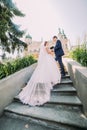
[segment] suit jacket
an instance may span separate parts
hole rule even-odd
[[[59,57],[64,55],[64,53],[60,39],[59,41],[58,39],[54,48],[55,55],[56,57],[56,61],[58,58]]]

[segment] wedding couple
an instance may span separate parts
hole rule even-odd
[[[64,67],[62,61],[62,57],[64,54],[60,40],[57,39],[57,36],[54,36],[53,38],[53,42],[55,45],[54,47],[50,47],[48,42],[46,41],[42,44],[41,44],[39,56],[38,60],[38,64],[30,79],[28,83],[19,94],[18,96],[21,101],[25,104],[27,104],[31,106],[37,106],[35,105],[39,106],[42,105],[48,101],[50,100],[51,90],[55,84],[60,83],[61,81],[61,75],[64,76],[65,74]],[[61,69],[61,74],[60,72],[56,63],[56,62],[57,61],[58,61]],[[53,50],[55,54],[55,58],[54,60],[53,55],[52,57]],[[55,62],[55,59],[57,60]]]

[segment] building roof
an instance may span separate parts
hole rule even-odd
[[[26,38],[28,38],[32,39],[32,38],[29,33],[28,35],[27,33]]]

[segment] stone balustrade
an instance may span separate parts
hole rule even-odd
[[[83,110],[86,116],[87,116],[87,67],[82,67],[80,64],[73,60],[72,59],[64,58],[63,62],[64,61],[65,68],[66,67],[68,72],[70,76],[72,81],[73,81],[74,85],[77,90],[77,93],[83,105]]]
[[[0,81],[0,115],[2,114],[3,110],[7,105],[11,103],[14,97],[20,92],[21,88],[25,86],[25,84],[29,79],[31,76],[33,72],[36,67],[37,64],[36,63],[24,69],[22,69],[22,70],[15,73],[1,80]]]

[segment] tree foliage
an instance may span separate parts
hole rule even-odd
[[[24,33],[25,32],[19,29],[21,27],[13,23],[12,19],[14,19],[12,18],[16,16],[23,17],[24,17],[24,15],[15,5],[12,1],[13,0],[0,0],[0,43],[4,49],[6,51],[10,52],[11,49],[15,49],[20,43],[25,46],[25,43],[24,42],[20,42],[19,38],[23,36]]]

